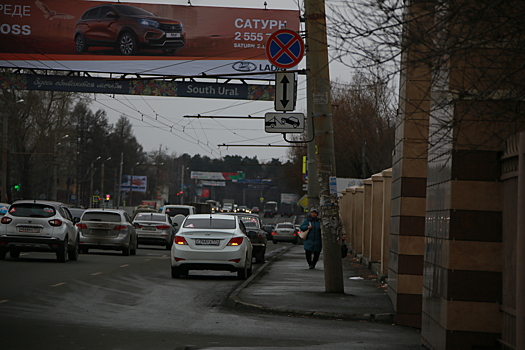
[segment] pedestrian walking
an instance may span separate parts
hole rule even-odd
[[[300,227],[302,231],[309,230],[308,234],[303,243],[307,262],[309,266],[309,269],[314,269],[319,259],[322,248],[322,241],[320,221],[318,217],[319,213],[317,209],[313,208],[307,216],[307,217],[301,225]]]

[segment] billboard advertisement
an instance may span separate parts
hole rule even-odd
[[[265,51],[266,42],[272,33],[283,28],[299,31],[299,10],[269,10],[259,9],[115,2],[111,3],[81,0],[5,0],[0,5],[0,67],[6,67],[130,74],[183,76],[252,73],[273,73],[279,69],[268,62]]]
[[[146,192],[147,190],[147,176],[125,175],[126,181],[122,182],[121,186],[120,191],[130,191],[130,183],[132,184],[132,188],[131,191],[134,192]]]

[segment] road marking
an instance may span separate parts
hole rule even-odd
[[[90,274],[93,276],[102,274],[102,272],[97,272],[95,273]]]
[[[59,283],[58,283],[54,285],[51,285],[51,287],[55,287],[67,284],[63,282]]]
[[[121,267],[127,267],[131,265],[128,264],[124,264],[124,265],[119,266]]]
[[[0,304],[8,302],[10,300],[0,300]]]

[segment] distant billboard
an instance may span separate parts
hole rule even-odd
[[[126,180],[121,183],[120,191],[144,192],[148,191],[147,190],[147,176],[139,176],[135,175],[131,176],[132,175],[125,175]],[[132,189],[130,189],[130,184],[132,184]]]
[[[267,61],[265,47],[268,37],[277,30],[284,28],[299,30],[299,12],[295,10],[272,10],[239,8],[115,2],[111,3],[81,0],[5,0],[0,5],[0,67],[6,67],[149,75],[209,75],[243,73],[268,73],[280,70]]]

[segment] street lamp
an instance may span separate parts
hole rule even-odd
[[[2,166],[1,201],[4,202],[8,202],[8,195],[7,186],[8,188],[7,179],[7,175],[8,141],[8,112],[4,110],[3,115],[3,120],[2,141],[3,145],[2,152]],[[24,102],[24,98],[19,100],[15,101],[13,105],[18,104],[16,103]]]
[[[53,145],[53,169],[52,196],[52,200],[57,201],[58,199],[57,189],[58,175],[58,156],[59,146],[61,146],[61,142],[59,142]],[[68,133],[58,140],[61,141],[69,137]]]
[[[93,182],[94,168],[94,164],[97,160],[101,159],[101,156],[98,156],[96,159],[91,162],[90,171],[90,185],[89,204],[89,208],[92,208],[93,198]]]
[[[104,186],[105,166],[105,162],[111,160],[111,156],[109,157],[103,161],[102,160],[101,169],[101,195],[104,196],[105,196],[104,190]]]
[[[138,162],[132,166],[131,165],[131,170],[130,187],[129,204],[127,205],[132,206],[132,201],[133,179],[134,167],[140,164],[140,162]]]

